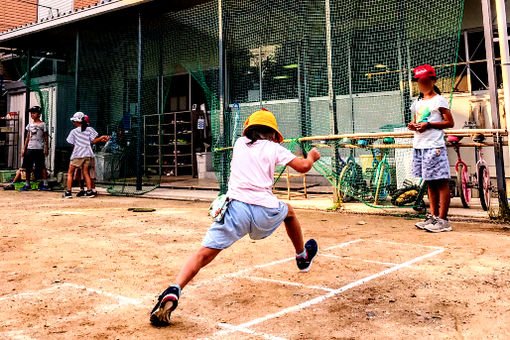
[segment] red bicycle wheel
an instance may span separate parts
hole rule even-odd
[[[484,211],[486,211],[490,208],[491,192],[491,188],[490,177],[489,172],[486,166],[480,166],[478,173],[478,184],[480,200],[481,205]]]
[[[469,187],[468,186],[469,180],[468,176],[467,171],[462,163],[459,163],[456,170],[457,170],[457,186],[463,207],[468,209],[471,195],[471,191]]]

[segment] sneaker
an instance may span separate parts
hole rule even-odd
[[[307,272],[310,270],[313,260],[317,254],[318,252],[318,246],[317,242],[313,239],[311,239],[306,242],[305,247],[305,248],[307,255],[305,258],[296,256],[296,260],[298,268],[299,268],[300,272]]]
[[[21,187],[19,191],[30,191],[31,189],[31,185],[28,185],[26,184],[22,187]]]
[[[86,193],[85,190],[80,190],[76,195],[76,197],[83,197],[85,194]]]
[[[449,221],[444,219],[438,218],[436,218],[433,222],[425,226],[424,229],[430,232],[438,233],[441,232],[452,231],[452,228]]]
[[[67,199],[71,199],[72,197],[72,192],[67,190],[63,193],[62,198]]]
[[[83,196],[85,198],[92,198],[96,196],[96,194],[91,190],[87,190]]]
[[[9,183],[11,184],[8,184],[3,187],[5,191],[6,190],[15,190],[15,186],[14,183]]]
[[[180,295],[178,287],[174,286],[170,286],[159,296],[158,301],[152,311],[150,315],[150,321],[152,325],[161,327],[162,326],[168,326],[170,323],[170,318],[171,312],[177,308]]]
[[[40,189],[37,190],[42,191],[49,191],[51,190],[49,186],[48,185],[44,185],[38,188]]]
[[[424,230],[427,225],[432,223],[436,218],[436,217],[431,214],[426,214],[425,220],[420,222],[418,222],[414,225],[419,229]]]

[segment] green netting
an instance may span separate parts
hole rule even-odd
[[[224,1],[225,38],[227,62],[227,95],[229,106],[236,102],[240,104],[241,120],[246,119],[254,110],[264,107],[274,113],[284,136],[291,139],[308,136],[318,136],[354,133],[392,132],[404,128],[410,120],[410,106],[412,99],[418,95],[416,87],[411,81],[413,67],[426,63],[435,66],[438,76],[438,87],[445,92],[450,92],[453,82],[463,8],[463,0],[453,0],[435,2],[366,0],[368,1],[299,1]],[[384,204],[398,187],[402,187],[407,174],[402,165],[410,161],[409,149],[377,148],[377,144],[383,144],[383,140],[371,140],[368,135],[363,142],[358,139],[346,141],[315,141],[323,156],[313,169],[323,176],[346,197],[351,197],[372,205]],[[315,143],[289,143],[289,149],[306,154]],[[233,115],[225,114],[229,121],[226,125],[232,124]],[[218,163],[216,167],[218,174],[222,166]],[[230,153],[220,148],[217,152]],[[397,139],[397,143],[410,143]]]
[[[315,166],[313,174],[336,188],[344,195],[375,205],[385,204],[396,189],[401,189],[408,178],[409,149],[376,148],[383,140],[319,140],[297,143],[296,138],[311,136],[328,136],[349,133],[395,132],[404,129],[410,118],[410,103],[419,94],[411,79],[411,69],[423,63],[431,64],[437,69],[439,89],[448,93],[452,88],[463,8],[463,0],[448,0],[431,2],[395,0],[363,0],[339,1],[238,0],[202,1],[185,4],[159,4],[135,7],[120,14],[105,15],[71,27],[63,40],[32,48],[31,54],[41,56],[49,53],[56,62],[46,60],[25,79],[36,93],[49,87],[44,77],[53,76],[59,97],[55,105],[57,160],[66,159],[65,137],[72,127],[68,117],[77,109],[91,116],[91,124],[99,133],[113,136],[113,142],[96,154],[101,164],[102,178],[97,182],[108,187],[112,194],[140,194],[155,188],[175,176],[197,177],[196,152],[212,152],[213,166],[222,193],[227,189],[232,144],[240,134],[242,124],[251,113],[263,107],[273,112],[284,136],[293,142],[285,144],[295,152],[306,154],[313,146],[319,146],[323,157]],[[19,58],[20,75],[24,73],[25,60]],[[44,103],[44,95],[39,95],[44,108],[52,106]],[[59,164],[56,168],[64,169],[67,164]]]

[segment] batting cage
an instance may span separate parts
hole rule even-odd
[[[58,155],[65,155],[65,136],[73,127],[69,119],[74,111],[82,111],[90,117],[91,124],[99,133],[113,136],[107,144],[96,146],[96,165],[99,184],[107,186],[112,194],[142,194],[155,188],[168,176],[197,176],[197,153],[211,152],[214,170],[222,193],[227,189],[232,145],[241,134],[244,121],[254,111],[264,108],[275,114],[280,130],[286,139],[284,145],[297,154],[304,155],[313,147],[319,147],[322,157],[314,166],[314,174],[333,187],[344,199],[353,198],[375,206],[390,203],[394,193],[412,183],[418,184],[410,175],[411,150],[407,139],[392,137],[407,132],[411,102],[419,93],[412,79],[412,70],[418,65],[429,64],[435,67],[438,78],[437,85],[442,92],[452,93],[463,10],[463,0],[428,1],[380,0],[271,1],[237,0],[197,1],[192,4],[160,7],[153,5],[124,11],[122,15],[98,17],[73,26],[68,32],[60,32],[60,41],[23,49],[17,61],[20,76],[38,96],[44,111],[43,117],[54,117],[58,131],[54,135]],[[45,93],[56,86],[58,95],[53,105]],[[36,66],[32,61],[33,56],[46,59]]]

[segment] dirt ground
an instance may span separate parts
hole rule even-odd
[[[0,192],[0,254],[0,339],[106,339],[186,339],[199,338],[222,339],[339,339],[452,338],[457,339],[510,338],[510,232],[506,226],[491,224],[453,223],[454,233],[428,234],[413,227],[415,221],[402,218],[297,210],[306,238],[314,237],[322,248],[309,273],[299,274],[293,259],[293,249],[283,226],[267,239],[256,242],[246,238],[224,251],[185,288],[177,309],[172,315],[173,324],[166,328],[154,328],[149,323],[149,313],[158,294],[171,282],[185,259],[198,247],[210,223],[206,203],[101,196],[94,199],[61,200],[60,193],[18,192]],[[135,213],[127,210],[131,207],[156,208],[155,212]]]

